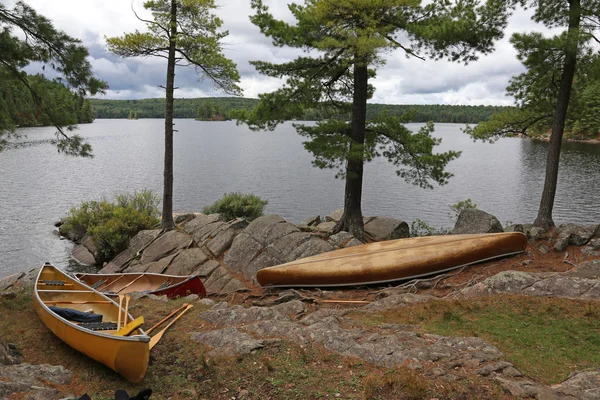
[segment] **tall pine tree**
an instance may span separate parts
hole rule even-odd
[[[305,148],[315,156],[314,165],[321,168],[339,168],[339,176],[346,179],[343,217],[334,230],[347,230],[358,238],[364,241],[364,230],[361,206],[364,163],[378,156],[385,157],[398,168],[397,174],[406,180],[422,187],[431,188],[433,183],[444,185],[452,175],[444,170],[449,161],[459,156],[458,152],[433,153],[433,149],[441,141],[432,137],[433,124],[428,124],[415,134],[402,125],[410,118],[381,115],[368,121],[365,107],[374,90],[369,81],[375,77],[376,69],[385,63],[385,53],[400,49],[410,57],[439,59],[446,58],[452,61],[467,62],[476,60],[477,54],[490,52],[496,39],[501,37],[507,21],[507,10],[502,0],[489,0],[481,7],[478,0],[435,0],[423,6],[419,0],[306,0],[303,5],[293,4],[288,6],[296,21],[294,25],[275,19],[261,0],[251,0],[255,13],[250,19],[267,36],[271,37],[275,46],[287,46],[304,50],[305,54],[290,62],[279,64],[257,61],[252,63],[260,73],[277,78],[287,77],[286,83],[280,90],[260,96],[261,102],[255,110],[241,118],[254,129],[272,129],[281,122],[299,117],[309,108],[326,115],[351,114],[350,122],[332,118],[313,126],[297,125],[298,132],[306,137]]]
[[[164,230],[174,229],[173,210],[173,112],[175,67],[178,63],[194,67],[201,77],[210,79],[218,89],[230,94],[239,95],[242,91],[236,84],[239,80],[239,74],[234,63],[222,54],[222,41],[229,33],[225,31],[218,31],[223,22],[211,13],[216,7],[214,0],[151,0],[144,3],[145,8],[152,11],[153,21],[138,18],[147,24],[149,31],[144,33],[138,31],[119,37],[107,39],[109,51],[123,57],[151,56],[167,58],[165,118],[165,145],[162,226]]]
[[[527,8],[535,8],[533,19],[550,28],[563,28],[563,33],[547,39],[541,33],[515,34],[511,39],[519,53],[519,57],[528,69],[525,73],[513,78],[508,90],[517,99],[517,108],[494,116],[491,121],[468,131],[476,138],[486,139],[513,133],[525,133],[529,130],[544,127],[544,123],[550,121],[551,133],[547,156],[545,180],[535,225],[548,229],[555,225],[552,215],[557,185],[562,138],[565,130],[574,82],[578,70],[581,75],[580,90],[583,92],[589,79],[588,74],[595,70],[592,64],[597,63],[600,26],[600,0],[510,0],[510,6],[520,4]],[[588,100],[594,96],[592,88],[587,90],[586,96]]]

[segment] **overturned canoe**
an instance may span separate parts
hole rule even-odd
[[[525,250],[527,243],[526,235],[516,232],[504,233],[460,235],[450,235],[402,239],[366,244],[333,251],[272,267],[265,268],[257,272],[257,280],[262,286],[283,287],[314,287],[360,285],[384,283],[399,280],[410,279],[447,271],[491,259],[520,253]]]
[[[206,290],[199,276],[195,275],[189,276],[179,276],[150,273],[128,273],[106,274],[84,274],[80,273],[75,275],[79,280],[101,292],[108,296],[114,296],[134,292],[145,292],[159,296],[165,295],[169,298],[175,298],[192,294],[196,294],[200,297],[206,297]]]
[[[118,314],[125,315],[117,303],[86,285],[72,278],[62,271],[49,264],[44,264],[37,277],[34,290],[34,308],[44,324],[60,339],[75,349],[112,369],[129,381],[136,383],[142,380],[146,372],[149,359],[149,345],[150,337],[138,326],[132,329],[117,330]],[[96,322],[75,322],[75,320],[91,320],[91,317],[98,317]],[[127,320],[137,322],[132,318],[129,314]]]

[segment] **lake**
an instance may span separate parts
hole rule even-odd
[[[24,128],[19,131],[27,135],[20,145],[0,153],[1,184],[0,189],[0,277],[39,266],[47,260],[60,267],[69,267],[71,244],[55,236],[53,223],[66,215],[70,208],[86,201],[149,188],[161,196],[163,179],[164,121],[159,119],[137,120],[97,120],[93,124],[81,125],[78,132],[92,144],[95,157],[90,160],[59,155],[49,141],[53,136],[53,128]],[[302,146],[303,138],[296,134],[291,123],[286,123],[273,132],[253,132],[232,122],[205,122],[184,119],[176,120],[174,152],[174,212],[199,211],[229,192],[251,192],[269,201],[265,213],[276,213],[295,224],[312,215],[324,216],[343,205],[344,181],[334,179],[335,171],[317,169],[311,166],[312,157]],[[438,151],[462,150],[462,156],[450,164],[448,169],[455,175],[446,186],[428,190],[412,186],[396,176],[394,167],[381,158],[365,166],[363,197],[363,214],[389,216],[411,222],[418,218],[436,227],[452,227],[450,205],[469,198],[481,209],[495,215],[504,224],[511,222],[530,223],[535,219],[543,186],[547,143],[522,139],[502,139],[493,144],[474,142],[462,132],[460,124],[436,124],[435,135],[444,139]],[[597,203],[600,190],[600,145],[564,143],[554,214],[555,223],[572,222],[582,224],[600,223],[600,208]],[[423,124],[409,124],[410,129],[417,129]]]

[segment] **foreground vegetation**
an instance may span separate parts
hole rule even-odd
[[[210,349],[192,340],[189,334],[203,329],[198,315],[208,308],[197,304],[164,335],[160,343],[151,351],[150,364],[145,380],[138,384],[129,384],[112,371],[71,348],[51,333],[42,323],[31,306],[31,289],[18,295],[16,299],[0,300],[0,331],[6,340],[19,346],[27,363],[61,365],[73,372],[72,384],[56,386],[62,392],[80,395],[86,392],[95,400],[112,400],[115,389],[123,389],[132,394],[149,387],[153,389],[153,400],[167,399],[181,400],[193,398],[222,400],[241,397],[241,392],[249,399],[323,399],[328,398],[357,399],[409,399],[436,398],[440,400],[493,399],[513,399],[496,384],[488,380],[478,378],[466,379],[455,382],[440,381],[424,377],[421,373],[404,368],[387,369],[366,364],[361,360],[343,357],[317,347],[302,347],[284,342],[266,348],[253,354],[231,357],[211,357],[208,353]],[[142,298],[129,307],[134,315],[144,315],[147,326],[151,326],[182,304],[182,299],[166,303]]]
[[[476,123],[488,120],[492,114],[505,110],[507,107],[493,106],[439,105],[402,105],[368,104],[367,109],[367,115],[369,119],[384,112],[397,116],[402,115],[410,111],[414,111],[411,122],[426,122],[431,121],[443,123]],[[227,97],[215,97],[202,99],[174,99],[174,118],[197,118],[203,120],[216,119],[215,116],[221,116],[225,119],[235,118],[235,111],[253,109],[258,103],[258,99]],[[130,111],[137,112],[138,118],[164,118],[164,99],[154,99],[128,100],[115,100],[91,99],[91,104],[96,118],[128,118]],[[326,117],[315,110],[307,110],[300,120],[320,120]]]
[[[600,311],[593,301],[587,301],[515,295],[516,296],[498,296],[469,300],[444,301],[438,300],[402,308],[393,309],[372,315],[357,314],[353,317],[363,322],[374,325],[386,323],[413,324],[419,326],[423,331],[448,336],[473,336],[482,338],[498,347],[504,354],[507,360],[515,364],[516,368],[529,377],[546,384],[552,384],[564,381],[573,371],[600,367]]]

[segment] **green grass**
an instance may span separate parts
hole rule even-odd
[[[419,325],[423,331],[448,336],[473,336],[480,337],[497,346],[505,355],[506,359],[514,363],[522,373],[548,384],[561,382],[567,378],[571,371],[600,367],[600,306],[597,302],[520,296],[496,296],[488,298],[464,301],[437,301],[390,310],[374,315],[355,314],[355,318],[371,325],[377,325],[384,321],[388,323],[405,323]]]

